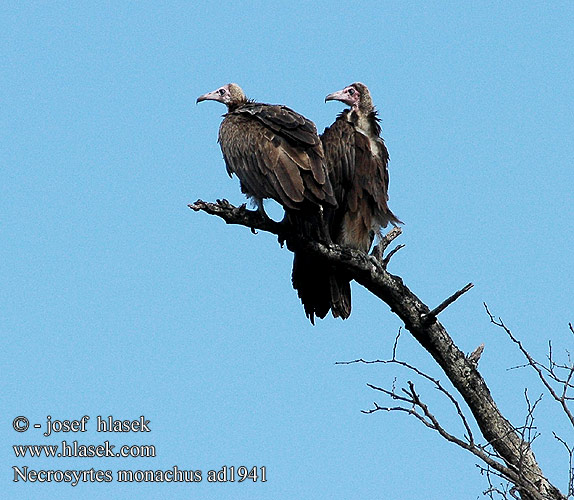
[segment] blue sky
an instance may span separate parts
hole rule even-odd
[[[541,360],[551,339],[556,353],[572,345],[567,323],[574,321],[573,206],[573,4],[569,2],[318,2],[7,2],[0,20],[1,46],[0,181],[0,329],[2,333],[2,489],[7,498],[179,498],[224,499],[477,498],[487,486],[470,457],[403,414],[361,414],[375,402],[388,403],[365,383],[387,386],[413,377],[389,367],[334,365],[337,360],[389,358],[400,322],[385,305],[354,284],[352,317],[344,322],[329,318],[311,327],[290,284],[291,254],[270,235],[251,232],[186,208],[195,199],[243,201],[236,179],[228,179],[216,140],[223,105],[194,103],[197,96],[234,80],[255,100],[287,104],[315,121],[320,132],[332,122],[343,105],[323,102],[324,96],[356,80],[367,84],[377,105],[390,155],[390,207],[406,224],[399,242],[406,244],[389,267],[431,307],[471,280],[476,286],[440,317],[460,348],[467,352],[485,342],[480,368],[501,410],[518,426],[525,417],[524,388],[535,398],[542,390],[528,371],[506,369],[523,361],[506,338],[490,324],[481,304],[486,301]],[[95,469],[112,470],[220,469],[223,465],[266,466],[267,483],[187,484],[13,484],[14,465],[39,470]],[[14,458],[12,444],[59,444],[63,439],[88,444],[153,444],[156,458]],[[547,475],[565,492],[568,459],[550,433],[573,436],[548,396],[540,405],[535,453]],[[37,423],[91,416],[87,433],[45,436],[38,429],[16,434],[11,421],[20,414]],[[96,416],[150,420],[151,433],[104,435],[95,431]],[[399,344],[400,357],[445,380],[426,352],[404,333]],[[420,381],[416,386],[452,431],[461,430],[450,407]]]

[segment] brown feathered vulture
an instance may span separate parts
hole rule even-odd
[[[379,236],[382,227],[386,227],[389,222],[394,225],[402,222],[392,213],[387,204],[389,179],[387,167],[389,156],[385,143],[380,136],[381,128],[368,88],[363,83],[353,83],[342,90],[328,95],[324,101],[337,100],[351,106],[339,114],[335,122],[325,130],[321,137],[328,169],[338,206],[332,215],[330,221],[330,231],[333,241],[341,245],[368,252],[375,236]],[[345,299],[348,313],[351,309],[351,299],[350,278],[343,273],[336,274],[337,288]]]
[[[368,252],[375,236],[380,234],[380,230],[390,223],[394,225],[402,223],[388,207],[388,189],[389,179],[387,166],[389,159],[388,151],[381,136],[381,129],[375,108],[368,88],[363,83],[354,83],[325,97],[325,101],[337,100],[351,106],[339,114],[335,122],[325,130],[321,138],[338,206],[331,227],[331,233],[334,241],[342,245]]]
[[[219,139],[228,174],[235,174],[239,178],[242,191],[263,211],[263,199],[271,198],[283,206],[286,219],[300,235],[312,240],[327,243],[331,242],[325,212],[333,213],[337,203],[326,167],[322,145],[313,122],[285,106],[258,103],[247,99],[242,89],[236,84],[230,83],[199,97],[196,101],[213,100],[226,104],[228,110],[220,126]],[[333,268],[322,260],[295,249],[292,278],[293,285],[302,301],[307,316],[313,324],[316,316],[322,318],[331,310],[334,317],[347,318],[350,308],[350,299],[341,294]]]

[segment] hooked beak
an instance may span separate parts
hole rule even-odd
[[[216,90],[202,95],[197,98],[196,103],[196,104],[203,101],[208,100],[212,100],[219,101],[219,92]]]
[[[333,100],[336,100],[344,102],[345,97],[344,96],[344,90],[341,90],[330,94],[325,97],[325,102]]]

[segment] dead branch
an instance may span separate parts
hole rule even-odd
[[[495,319],[488,307],[484,302],[485,309],[490,319],[491,323],[504,330],[513,343],[517,345],[520,351],[527,360],[527,364],[521,366],[532,366],[539,378],[554,400],[559,403],[564,413],[569,420],[572,426],[574,426],[574,415],[568,406],[568,401],[573,399],[567,396],[567,390],[574,387],[571,383],[572,378],[574,375],[574,364],[566,365],[559,365],[553,361],[553,357],[551,343],[549,346],[549,366],[546,367],[534,359],[524,347],[521,341],[517,339],[508,327],[504,323],[501,318]],[[549,381],[548,378],[553,380],[562,385],[562,393],[558,394],[555,389]],[[556,373],[556,369],[563,369],[567,371],[566,377],[562,378]]]
[[[465,438],[470,445],[474,445],[474,439],[473,434],[467,419],[463,412],[459,403],[453,395],[442,385],[440,381],[407,362],[396,359],[396,341],[393,350],[393,358],[389,360],[378,360],[368,361],[360,359],[344,362],[338,362],[335,364],[351,364],[355,363],[372,364],[376,363],[387,364],[395,364],[405,368],[413,372],[420,377],[425,379],[433,384],[437,390],[443,394],[450,402],[454,407],[466,431],[466,435]],[[372,388],[384,392],[394,398],[394,390],[390,392],[379,387],[376,387],[370,384],[366,384]],[[438,430],[435,426],[431,428]]]
[[[474,286],[472,283],[468,283],[466,286],[456,292],[445,300],[435,308],[427,314],[423,316],[423,321],[430,323],[435,320],[438,315],[445,309],[454,302],[461,296],[468,291]]]
[[[429,322],[428,318],[431,311],[403,282],[401,278],[390,274],[379,260],[363,252],[331,244],[327,245],[305,240],[291,234],[290,240],[301,249],[321,257],[348,273],[360,284],[387,304],[390,308],[404,323],[405,327],[436,361],[468,405],[485,439],[503,460],[505,469],[513,472],[511,479],[517,485],[523,499],[565,499],[563,495],[543,475],[533,453],[528,446],[521,454],[522,439],[510,422],[500,412],[483,378],[476,368],[456,345],[442,324],[437,320]],[[228,223],[243,225],[253,230],[260,229],[278,235],[280,239],[285,237],[285,226],[281,223],[267,221],[259,214],[227,204],[216,206],[199,200],[189,208],[200,210],[222,218]],[[521,466],[524,471],[524,478],[519,477],[516,473]]]
[[[568,489],[567,494],[568,498],[574,497],[574,448],[568,445],[566,441],[561,438],[554,432],[553,433],[554,438],[558,441],[564,446],[567,451],[569,459]]]
[[[394,400],[404,403],[404,406],[396,406],[388,407],[382,406],[375,402],[373,408],[368,410],[362,410],[362,413],[371,414],[380,411],[397,411],[406,413],[414,417],[427,427],[437,432],[445,439],[472,453],[485,463],[489,469],[496,470],[499,476],[513,483],[519,482],[520,472],[496,460],[482,447],[475,445],[471,437],[466,436],[464,440],[448,432],[440,423],[438,419],[430,410],[427,404],[424,403],[415,389],[413,381],[407,381],[408,388],[401,389],[402,394],[397,393],[394,387],[390,390],[370,384],[366,385],[372,389],[379,391],[385,394]],[[533,498],[541,498],[534,487],[530,485],[532,492]],[[466,427],[466,421],[463,414],[459,413]],[[457,411],[461,409],[456,402]],[[467,426],[467,432],[470,432]],[[446,393],[451,398],[450,394]]]
[[[473,364],[476,367],[478,364],[484,350],[485,344],[481,343],[468,357],[469,362]]]
[[[408,369],[420,377],[432,383],[449,401],[453,405],[466,432],[462,438],[448,432],[423,401],[415,389],[413,382],[407,381],[408,388],[401,389],[401,393],[397,393],[394,382],[391,390],[369,384],[368,387],[381,392],[395,400],[404,403],[404,406],[382,406],[375,401],[373,408],[361,412],[370,414],[380,411],[397,411],[406,413],[413,416],[427,427],[437,432],[446,440],[453,443],[470,452],[484,462],[486,466],[481,470],[493,472],[498,476],[512,483],[522,485],[514,490],[513,499],[519,490],[525,493],[525,484],[527,485],[533,498],[543,498],[538,492],[537,485],[530,482],[524,472],[527,465],[520,463],[518,467],[507,467],[497,451],[491,452],[487,449],[493,443],[479,444],[475,442],[470,426],[457,400],[438,380],[422,371],[416,367],[395,357],[396,345],[396,340],[392,359],[367,361],[362,359],[344,362],[339,362],[335,364],[350,364],[357,363],[372,364],[376,363],[387,364],[396,364]],[[520,453],[522,458],[538,435],[533,424],[534,419],[533,413],[541,398],[538,398],[532,405],[525,391],[525,397],[528,409],[525,425],[513,429],[522,436]]]
[[[401,245],[397,245],[391,252],[390,250],[389,254],[383,259],[382,264],[383,262],[383,267],[386,269],[389,263],[391,258],[401,249],[405,247],[405,245],[403,244],[399,244]]]
[[[385,250],[389,246],[392,241],[402,234],[402,228],[396,226],[385,235],[380,238],[378,243],[374,247],[371,253],[377,260],[381,260]],[[390,260],[390,256],[386,258]]]
[[[507,500],[511,498],[516,500],[518,498],[516,488],[510,482],[506,480],[505,483],[500,483],[500,486],[495,486],[491,477],[494,476],[504,479],[501,475],[487,466],[486,468],[479,465],[476,465],[479,467],[481,474],[485,475],[489,484],[489,488],[482,493],[486,496],[494,500],[494,494],[499,495],[502,499]]]
[[[221,218],[228,224],[233,224],[242,225],[250,228],[253,232],[258,229],[272,233],[281,236],[288,232],[287,226],[282,223],[279,223],[267,217],[260,211],[247,210],[245,203],[236,208],[225,199],[217,199],[216,203],[212,203],[199,200],[187,206],[194,211],[203,211],[208,214],[217,216]]]

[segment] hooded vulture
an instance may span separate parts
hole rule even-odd
[[[231,83],[199,97],[196,101],[213,100],[226,104],[228,110],[221,124],[218,139],[229,175],[235,174],[239,179],[242,192],[263,211],[263,199],[271,198],[285,208],[285,218],[300,235],[311,240],[327,243],[331,241],[326,223],[327,213],[332,213],[337,205],[330,179],[327,172],[322,145],[313,122],[285,106],[258,103],[248,99],[238,85]],[[292,278],[293,285],[302,301],[307,316],[313,324],[315,316],[322,318],[331,310],[334,317],[346,318],[350,310],[350,299],[343,295],[338,288],[338,281],[331,266],[322,260],[295,249]]]
[[[337,100],[351,106],[339,114],[335,122],[325,130],[321,137],[328,169],[338,205],[330,220],[330,231],[333,241],[341,245],[368,252],[375,237],[389,222],[394,225],[402,222],[392,213],[387,204],[389,179],[387,167],[389,155],[383,140],[380,136],[381,128],[368,88],[363,83],[353,83],[342,90],[328,95],[324,101]],[[350,315],[351,303],[350,279],[340,272],[336,275],[337,287],[346,300]]]
[[[380,229],[386,227],[389,222],[394,225],[402,223],[387,206],[389,177],[387,167],[389,156],[385,143],[380,136],[381,128],[368,88],[363,83],[354,83],[341,90],[328,95],[324,101],[337,100],[351,106],[339,114],[335,122],[325,130],[321,138],[327,163],[338,204],[331,228],[331,233],[334,241],[342,245],[368,252],[375,235],[380,235]]]

